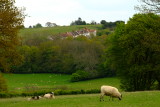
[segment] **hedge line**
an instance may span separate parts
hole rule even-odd
[[[9,92],[0,92],[0,98],[7,98],[16,97],[20,97],[35,96],[40,96],[46,94],[44,93],[48,93],[50,92],[41,91],[39,92],[27,92],[19,93],[11,92],[13,93]],[[81,89],[82,90],[55,90],[54,93],[56,95],[70,95],[83,94],[87,94],[100,93],[100,90],[96,89],[85,90]]]

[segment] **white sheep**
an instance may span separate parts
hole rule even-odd
[[[48,93],[43,96],[43,98],[52,99],[50,98],[55,98],[54,93],[55,92],[50,92],[52,93]]]
[[[100,102],[101,100],[104,101],[104,95],[109,96],[110,96],[110,99],[111,97],[113,101],[113,98],[118,98],[120,101],[122,99],[122,95],[118,90],[117,88],[110,86],[103,85],[102,87],[101,85],[101,91]]]

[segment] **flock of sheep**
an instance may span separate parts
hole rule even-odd
[[[38,100],[42,98],[50,99],[54,98],[53,99],[55,98],[54,93],[55,92],[50,92],[52,93],[48,93],[42,96],[33,96],[30,98],[28,98],[28,101],[34,100]]]
[[[104,85],[102,87],[101,85],[101,90],[100,101],[104,101],[104,97],[105,95],[110,97],[111,100],[111,97],[113,101],[113,98],[118,98],[120,101],[122,98],[122,94],[118,91],[119,90],[115,87]],[[42,96],[33,96],[30,98],[28,98],[28,101],[33,100],[38,100],[42,98],[50,99],[54,98],[53,99],[55,98],[54,93],[55,92],[50,92],[52,93],[48,93]]]

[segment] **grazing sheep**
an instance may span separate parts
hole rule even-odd
[[[52,93],[48,93],[43,96],[43,97],[48,99],[55,98],[54,93],[55,92],[50,92]]]
[[[122,95],[118,90],[117,88],[111,86],[107,86],[103,85],[102,87],[101,85],[101,91],[100,102],[101,100],[104,101],[104,97],[103,99],[104,95],[109,96],[110,96],[110,99],[111,97],[113,101],[113,98],[118,98],[120,101],[122,99]]]
[[[41,96],[33,96],[30,98],[28,98],[28,101],[33,100],[38,100],[42,98]]]

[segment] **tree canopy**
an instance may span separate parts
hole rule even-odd
[[[122,83],[121,87],[125,90],[129,91],[144,90],[150,90],[153,85],[153,84],[156,80],[160,83],[158,75],[160,74],[160,61],[159,63],[160,57],[160,17],[157,15],[150,13],[148,14],[135,14],[132,19],[131,17],[127,24],[121,23],[117,28],[114,34],[109,37],[108,42],[108,47],[106,51],[106,66],[109,66],[111,70],[112,69],[116,70],[117,72],[120,76],[122,81],[120,82]]]
[[[20,56],[17,52],[16,49],[20,42],[20,38],[18,36],[18,32],[21,27],[22,25],[23,27],[23,21],[25,16],[22,9],[19,8],[14,5],[15,1],[16,0],[1,0],[0,3],[0,70],[7,71],[9,70],[10,66],[19,62]]]
[[[70,25],[86,25],[86,22],[84,21],[79,17],[78,20],[73,21]]]

